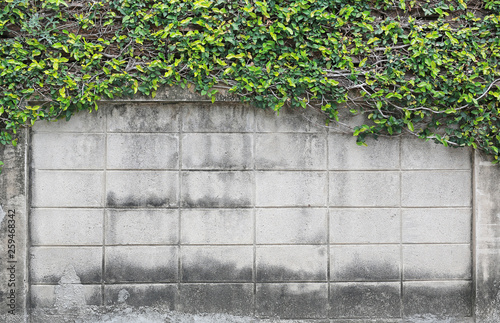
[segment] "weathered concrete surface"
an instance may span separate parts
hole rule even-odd
[[[476,160],[474,172],[475,180],[475,233],[475,313],[478,322],[491,323],[500,321],[500,184],[500,168],[491,164],[489,160],[476,153]]]
[[[27,319],[28,303],[27,255],[28,215],[27,195],[29,194],[26,183],[29,170],[27,166],[28,130],[20,130],[18,133],[19,137],[17,146],[0,146],[0,158],[5,164],[0,175],[0,322],[23,322]]]
[[[313,110],[283,110],[277,118],[274,112],[238,104],[195,102],[201,98],[170,91],[154,99],[105,103],[97,113],[76,115],[71,121],[36,125],[32,133],[32,190],[30,220],[30,301],[33,322],[258,322],[375,323],[468,323],[474,321],[474,300],[477,257],[472,259],[478,228],[472,224],[474,188],[471,157],[469,150],[452,150],[430,143],[421,144],[413,138],[381,138],[365,147],[356,146],[352,137],[342,133],[343,125],[324,126],[324,115]]]

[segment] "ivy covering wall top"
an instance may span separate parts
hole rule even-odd
[[[369,122],[351,129],[362,145],[366,136],[397,135],[405,133],[455,146],[471,146],[498,159],[500,144],[500,1],[484,0],[368,0],[120,0],[0,0],[0,119],[1,125],[0,142],[16,144],[16,130],[42,119],[70,118],[76,111],[97,109],[98,100],[142,93],[153,97],[160,86],[192,84],[199,93],[214,99],[218,90],[225,89],[259,107],[279,109],[286,105],[323,110],[328,120],[338,121],[338,109],[347,107],[354,113],[365,113]]]

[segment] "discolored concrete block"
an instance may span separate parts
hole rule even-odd
[[[254,109],[256,108],[240,104],[234,104],[230,106],[219,104],[212,104],[195,103],[182,106],[182,118],[183,122],[182,127],[182,132],[253,132],[255,127],[254,116]]]
[[[153,282],[157,283],[164,282],[169,282],[177,280],[178,274],[178,248],[173,246],[130,246],[126,247],[120,246],[105,247],[105,265],[106,269],[105,276],[105,281],[109,283],[130,282]]]
[[[399,155],[400,142],[398,138],[387,138],[381,137],[376,140],[372,138],[368,138],[366,142],[368,146],[358,146],[356,143],[356,138],[349,134],[330,134],[328,138],[329,156],[329,169],[338,170],[376,170],[378,169],[393,170],[399,169],[400,162]]]
[[[260,171],[255,173],[256,189],[256,206],[326,206],[327,194],[327,178],[326,173],[309,171],[307,172],[283,171]]]
[[[178,203],[178,172],[170,171],[108,171],[106,178],[106,205],[109,207],[163,207],[176,206]]]
[[[261,244],[294,243],[299,243],[303,244],[310,243],[327,243],[327,209],[305,208],[262,208],[256,210],[256,243]]]
[[[112,285],[106,285],[104,288],[104,299],[105,305],[127,305],[136,307],[145,306],[152,306],[163,309],[174,310],[177,303],[177,294],[178,290],[177,285],[173,284],[116,284]]]
[[[257,169],[290,170],[294,169],[307,170],[322,170],[326,168],[327,154],[327,147],[326,136],[322,134],[318,134],[294,133],[290,134],[286,133],[279,133],[275,134],[256,134],[255,155],[255,163]]]
[[[54,132],[50,133],[35,133],[32,137],[32,167],[38,169],[104,169],[105,145],[105,138],[104,134],[91,134],[59,133]]]
[[[180,285],[180,311],[191,313],[225,313],[235,315],[252,315],[254,306],[253,295],[253,284],[231,284],[227,283],[215,284],[186,284]]]
[[[226,134],[214,133],[210,134],[204,133],[190,133],[182,135],[182,169],[220,169],[231,170],[235,169],[244,170],[253,168],[253,137],[248,134]]]
[[[196,208],[211,207],[238,207],[251,206],[254,200],[252,187],[253,179],[253,173],[245,171],[204,172],[198,171],[182,172],[182,190],[181,205],[184,207]]]
[[[102,193],[104,185],[104,173],[93,171],[32,171],[32,192],[31,207],[103,207],[103,200]]]
[[[405,245],[403,248],[403,267],[404,269],[403,276],[405,280],[421,280],[444,279],[471,279],[471,249],[470,245]]]
[[[35,208],[32,209],[29,223],[30,229],[31,245],[101,245],[103,241],[102,231],[103,223],[103,210],[99,209],[45,209]]]
[[[135,134],[122,133],[118,134],[107,134],[107,169],[178,169],[179,148],[178,135],[174,134]]]
[[[179,106],[174,104],[166,104],[156,103],[152,104],[128,103],[130,104],[113,105],[109,105],[107,109],[107,132],[177,132],[179,129]]]
[[[401,290],[399,282],[376,282],[372,283],[330,283],[330,301],[331,317],[336,318],[391,318],[400,317],[401,306],[400,304]]]
[[[30,279],[33,284],[42,283],[53,283],[57,284],[68,267],[73,267],[82,284],[100,283],[102,275],[102,247],[30,247]]]
[[[330,246],[330,279],[333,281],[377,281],[400,280],[400,245],[342,245],[340,246]]]
[[[365,172],[330,172],[329,178],[330,202],[330,206],[356,206],[361,207],[365,206],[392,207],[399,206],[400,196],[400,176],[398,172],[381,171]]]
[[[402,209],[402,227],[403,243],[470,243],[471,239],[472,223],[472,210],[468,209],[446,209],[442,208],[436,209],[426,208]]]
[[[57,302],[57,298],[59,297],[57,289],[59,285],[30,285],[30,296],[31,306],[33,309],[40,308],[53,308]],[[81,284],[77,287],[81,290],[76,290],[77,293],[82,293],[85,304],[80,304],[74,303],[75,307],[73,310],[81,309],[76,306],[88,305],[92,305],[96,306],[101,305],[102,296],[101,291],[101,285],[83,285]],[[70,294],[68,295],[60,295],[69,297],[73,295]],[[73,301],[75,300],[70,298],[68,301]]]
[[[471,175],[470,171],[446,171],[407,171],[402,173],[401,194],[401,200],[402,206],[412,207],[453,206],[471,206]]]
[[[330,218],[330,243],[400,243],[400,213],[399,209],[393,208],[333,208],[329,210]]]
[[[260,317],[278,317],[281,319],[293,318],[294,319],[303,319],[328,318],[328,284],[324,283],[288,283],[284,284],[270,283],[264,284],[257,284],[256,295],[256,304],[257,312]]]
[[[327,277],[327,253],[326,246],[317,246],[298,245],[294,246],[258,246],[256,250],[256,272],[257,281],[261,282],[268,281],[325,281]]]
[[[33,125],[32,130],[35,132],[63,132],[86,133],[96,133],[105,131],[105,124],[106,120],[105,113],[106,107],[99,107],[99,109],[90,113],[83,111],[71,116],[71,118],[68,122],[64,119],[51,122],[43,120],[39,120]]]
[[[403,299],[404,317],[432,315],[437,315],[436,319],[440,318],[467,317],[472,316],[472,303],[473,295],[471,281],[435,281],[433,282],[403,282]],[[456,322],[454,320],[449,322]]]
[[[243,282],[252,282],[253,262],[253,247],[231,246],[214,246],[210,247],[202,246],[184,246],[181,248],[182,258],[182,282],[220,282],[224,281]]]
[[[177,244],[179,240],[178,237],[178,210],[157,210],[152,209],[148,210],[106,210],[106,245],[119,244],[123,245],[130,244]]]
[[[181,212],[181,244],[253,244],[253,217],[252,210],[248,209],[183,209]]]
[[[326,132],[327,128],[325,125],[326,116],[320,112],[312,109],[307,109],[286,107],[277,112],[271,109],[255,109],[256,117],[256,128],[257,132],[315,132],[313,133],[322,132]]]
[[[471,169],[471,164],[472,158],[471,154],[472,150],[467,148],[460,148],[446,147],[441,144],[437,144],[430,141],[428,142],[418,138],[414,138],[402,137],[401,155],[402,161],[401,165],[403,169]]]

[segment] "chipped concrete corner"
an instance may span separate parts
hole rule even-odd
[[[171,88],[159,94],[154,100],[139,97],[134,100],[102,102],[97,113],[76,115],[70,122],[42,123],[23,133],[18,147],[2,147],[0,154],[6,165],[1,175],[0,322],[60,323],[65,322],[233,322],[426,323],[500,323],[500,168],[467,149],[451,149],[405,137],[370,141],[368,147],[360,147],[338,126],[325,127],[323,116],[311,110],[284,110],[278,118],[272,111],[260,110],[234,102],[234,98],[222,94],[213,105],[192,92]]]

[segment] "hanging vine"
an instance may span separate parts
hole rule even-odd
[[[351,129],[361,145],[367,136],[411,134],[452,146],[470,146],[492,156],[498,162],[500,143],[500,67],[500,1],[484,0],[371,0],[262,0],[100,0],[73,1],[53,0],[0,0],[0,143],[16,145],[16,131],[37,121],[71,117],[77,111],[98,109],[99,99],[132,96],[137,93],[154,96],[161,86],[192,85],[199,93],[215,100],[216,93],[223,89],[258,107],[278,110],[287,105],[322,110],[331,121],[339,121],[339,109],[349,108],[353,113],[365,113],[369,121]]]

